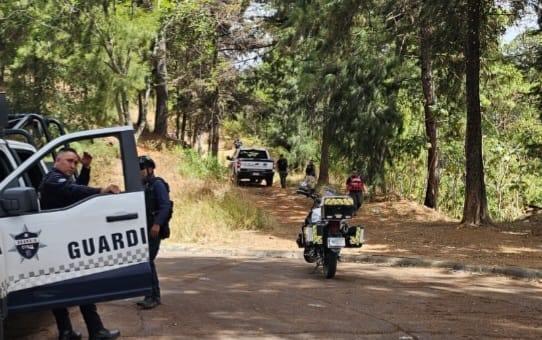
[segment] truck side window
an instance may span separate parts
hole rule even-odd
[[[41,167],[40,168],[40,163],[36,163],[27,171],[28,177],[31,183],[30,183],[37,191],[38,189],[40,184],[44,175],[45,175]],[[21,161],[22,162],[27,161],[25,160],[32,156],[32,152],[27,150],[17,150],[17,153]]]
[[[12,171],[13,170],[11,166],[10,165],[9,161],[4,153],[5,152],[0,151],[0,181],[1,181],[9,175]]]
[[[111,184],[117,185],[122,192],[125,191],[125,181],[123,163],[121,156],[120,142],[117,138],[109,137],[104,138],[97,138],[90,140],[81,140],[70,143],[70,148],[75,149],[80,157],[84,157],[84,152],[90,153],[92,159],[89,172],[82,169],[81,159],[78,161],[77,172],[69,179],[76,184],[87,186],[93,188],[104,188]],[[41,196],[40,199],[42,211],[57,209],[58,200],[51,200],[51,194],[40,191]],[[79,203],[99,194],[93,194],[87,195],[88,192],[81,188],[77,193],[73,192],[69,199],[70,205]],[[53,171],[54,161],[53,153],[44,156],[41,160],[46,164],[51,164],[49,171]],[[56,149],[54,154],[58,156],[58,152],[65,146],[61,146]],[[32,178],[32,168],[27,171],[28,177]],[[61,184],[67,180],[56,177],[52,177],[59,179]],[[42,180],[36,185],[39,191]],[[72,202],[72,198],[77,200]],[[44,204],[46,199],[48,203]],[[135,170],[139,171],[139,167]]]

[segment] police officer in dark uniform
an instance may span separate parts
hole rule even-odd
[[[313,160],[309,160],[309,162],[307,165],[305,170],[306,176],[309,176],[316,177],[316,173],[315,166]]]
[[[120,190],[118,186],[112,184],[104,188],[93,188],[87,186],[90,179],[90,166],[92,158],[86,151],[81,159],[75,150],[70,148],[63,148],[57,154],[55,158],[54,168],[44,177],[39,188],[41,200],[41,207],[43,210],[63,208],[92,195],[107,193],[118,193]],[[104,327],[100,318],[95,304],[88,304],[86,305],[81,305],[80,309],[88,329],[89,339],[95,340],[102,339],[115,339],[120,336],[120,331],[116,330],[108,330]],[[58,308],[53,310],[59,332],[59,339],[64,340],[75,340],[83,338],[81,333],[74,331],[72,327],[67,308]],[[76,180],[73,179],[79,160],[83,165],[80,174]]]
[[[277,162],[277,167],[278,169],[281,182],[281,186],[282,188],[286,188],[286,178],[288,174],[288,162],[286,158],[285,158],[283,154],[280,154],[280,156]]]
[[[169,185],[161,178],[155,176],[154,170],[156,167],[155,163],[149,156],[140,156],[139,161],[140,173],[145,189],[145,195],[147,210],[147,225],[149,232],[149,249],[150,263],[152,274],[152,288],[151,295],[147,296],[141,301],[136,304],[144,309],[151,309],[161,304],[159,282],[155,264],[155,259],[159,250],[161,239],[169,237],[169,221],[171,217],[172,209],[172,203],[169,196]]]

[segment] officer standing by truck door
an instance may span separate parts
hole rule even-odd
[[[141,301],[136,304],[144,309],[151,309],[161,304],[159,282],[155,264],[155,259],[159,250],[161,239],[168,238],[170,232],[169,227],[169,223],[172,213],[172,203],[169,196],[169,185],[161,178],[155,176],[154,170],[156,166],[154,161],[149,156],[139,156],[139,164],[142,181],[145,187],[145,196],[147,216],[147,225],[149,233],[149,247],[150,263],[152,274],[152,288],[151,295],[147,296]]]
[[[93,188],[87,186],[90,179],[90,165],[93,158],[86,152],[81,160],[75,150],[70,148],[63,148],[57,154],[55,158],[54,167],[43,179],[40,185],[39,190],[41,197],[41,210],[58,209],[63,208],[90,196],[107,193],[120,193],[119,186],[112,184],[104,188]],[[86,323],[89,335],[89,339],[93,340],[104,339],[117,339],[120,335],[120,330],[109,330],[104,327],[99,315],[95,304],[80,305],[80,310]],[[69,316],[69,312],[67,308],[56,308],[53,311],[58,327],[60,340],[77,340],[82,338],[81,333],[74,331]],[[80,174],[75,183],[73,179],[79,161],[83,164]]]

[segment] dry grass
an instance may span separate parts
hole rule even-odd
[[[149,142],[145,142],[138,147],[138,155],[148,155],[157,163],[156,175],[165,179],[170,186],[170,195],[174,203],[174,214],[170,224],[171,230],[170,242],[180,242],[213,243],[231,240],[236,237],[233,231],[244,230],[270,230],[275,221],[261,209],[256,207],[246,193],[239,189],[231,186],[227,178],[225,169],[220,165],[209,160],[201,159],[196,153],[188,153],[177,147],[166,147]],[[79,152],[88,151],[93,155],[93,168],[90,186],[101,187],[113,183],[123,187],[123,178],[118,141],[111,139],[96,140],[92,143],[79,143],[75,146]]]
[[[262,230],[271,228],[275,221],[252,203],[245,193],[231,186],[225,175],[224,169],[220,169],[206,161],[187,154],[180,149],[164,149],[160,151],[156,151],[147,145],[141,145],[138,149],[140,155],[146,154],[152,157],[157,165],[157,175],[164,178],[170,184],[171,198],[175,203],[174,214],[170,225],[171,233],[170,242],[195,242],[204,244],[209,242],[226,241],[235,238],[234,230]]]

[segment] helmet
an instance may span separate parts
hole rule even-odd
[[[149,156],[143,155],[145,156],[139,156],[138,158],[139,162],[139,166],[140,170],[150,168],[154,169],[155,167],[155,163]]]

